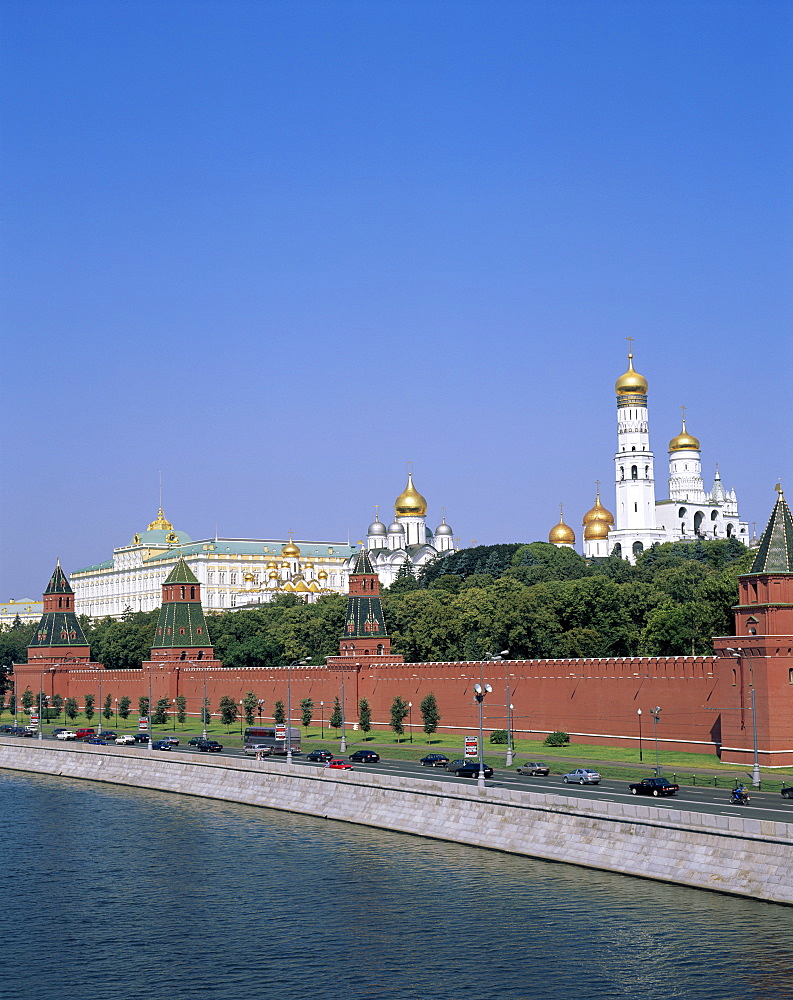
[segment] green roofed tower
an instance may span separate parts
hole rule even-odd
[[[356,556],[354,564],[349,576],[349,585],[344,634],[340,642],[340,656],[388,656],[390,652],[390,639],[387,634],[380,594],[379,578],[374,569],[368,552],[363,548]]]
[[[74,596],[71,586],[58,561],[43,597],[43,616],[28,648],[28,662],[37,661],[90,661],[90,649],[74,610]]]
[[[749,574],[766,574],[793,573],[793,518],[784,497],[781,486],[777,485],[778,498],[766,528],[761,538],[761,542],[751,568]]]
[[[212,660],[214,656],[201,603],[200,583],[181,555],[179,559],[162,586],[162,603],[156,628],[152,650],[152,660]]]

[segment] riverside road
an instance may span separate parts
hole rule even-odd
[[[682,786],[676,795],[668,797],[634,796],[630,793],[627,780],[603,779],[599,785],[565,784],[559,774],[546,777],[531,777],[519,775],[515,770],[497,769],[493,778],[486,782],[487,786],[559,794],[571,798],[617,802],[630,801],[681,812],[692,812],[729,816],[738,815],[748,818],[788,823],[793,821],[793,800],[782,799],[778,791],[756,791],[746,782],[751,798],[749,806],[731,805],[729,788],[722,788]],[[471,779],[457,777],[440,768],[429,768],[411,761],[382,759],[378,764],[354,764],[355,771],[391,774],[403,774],[469,786],[473,783]],[[216,759],[246,759],[254,768],[258,762],[238,749],[224,749],[221,753],[211,755]],[[151,751],[165,758],[171,753],[193,753],[203,758],[205,754],[183,744],[171,751]],[[320,768],[324,765],[306,761],[304,754],[295,754],[292,762],[297,766]],[[285,763],[285,757],[266,757],[268,764]],[[45,737],[46,742],[67,750],[68,746]],[[132,752],[149,754],[145,744],[135,748]]]

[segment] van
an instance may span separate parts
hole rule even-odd
[[[93,728],[78,728],[75,735],[76,740],[80,740],[96,736],[96,730]]]

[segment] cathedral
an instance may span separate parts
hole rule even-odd
[[[613,553],[634,562],[645,549],[656,543],[681,542],[736,537],[745,545],[749,544],[748,523],[740,520],[735,490],[725,490],[716,465],[714,484],[709,492],[704,489],[699,440],[688,431],[684,415],[681,431],[669,441],[668,497],[656,500],[653,452],[650,447],[648,409],[648,380],[633,368],[633,352],[628,353],[628,369],[615,383],[617,411],[617,450],[615,454],[615,517],[602,505],[598,489],[594,506],[583,517],[583,553],[586,558],[603,558]],[[562,516],[549,535],[549,542],[558,546],[575,547],[575,533]]]
[[[415,489],[410,471],[405,489],[396,499],[394,505],[395,512],[394,521],[388,526],[381,522],[377,513],[367,532],[366,546],[372,565],[382,584],[387,587],[396,579],[401,570],[416,571],[439,555],[456,549],[452,528],[446,522],[445,514],[433,533],[426,525],[427,500]],[[353,571],[356,557],[352,556],[348,563],[349,572]]]

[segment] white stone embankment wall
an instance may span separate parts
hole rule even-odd
[[[336,771],[277,762],[199,757],[193,754],[83,745],[60,746],[0,739],[0,768],[180,793],[305,814],[524,855],[789,904],[793,904],[793,825],[747,818],[693,813],[636,802],[614,803],[521,789],[486,788],[408,776]]]

